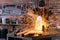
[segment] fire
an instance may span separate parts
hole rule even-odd
[[[40,16],[38,16],[35,22],[35,28],[33,28],[37,31],[34,32],[38,33],[36,32],[41,32],[42,34],[42,28],[43,24],[42,21],[42,17]]]
[[[22,34],[26,35],[30,34],[34,34],[34,36],[40,36],[38,35],[43,33],[43,25],[46,30],[47,26],[47,22],[44,16],[37,15],[33,14],[33,11],[29,11],[29,15],[30,15],[36,20],[32,20],[34,21],[34,26],[29,27],[31,28],[26,29],[22,32],[17,33],[17,35],[22,35]]]
[[[42,28],[43,24],[42,21],[42,17],[41,16],[37,16],[35,23],[35,25],[34,32],[35,32],[34,36],[38,36],[38,34],[42,34],[43,33]]]

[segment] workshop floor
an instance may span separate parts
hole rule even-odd
[[[5,40],[7,39],[2,39],[4,38],[0,39],[1,40]]]

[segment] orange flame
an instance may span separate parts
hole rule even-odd
[[[30,34],[34,34],[34,36],[40,36],[38,35],[43,33],[42,28],[43,24],[46,29],[47,27],[47,22],[44,16],[40,16],[33,14],[33,11],[29,10],[29,15],[30,15],[36,20],[32,20],[36,23],[33,24],[35,25],[30,28],[26,29],[25,30],[25,31],[17,33],[17,35],[22,35],[22,34],[26,35]]]

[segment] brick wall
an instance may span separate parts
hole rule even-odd
[[[49,1],[46,0],[46,3],[50,9],[55,15],[56,13],[56,17],[58,21],[59,24],[60,22],[60,17],[59,19],[60,15],[60,0],[47,0]]]
[[[0,4],[5,3],[9,3],[9,4],[13,3],[13,0],[0,0]]]
[[[0,4],[5,3],[11,4],[18,3],[27,3],[31,1],[32,0],[21,0],[23,1],[19,0],[0,0]]]
[[[47,2],[49,6],[52,10],[54,13],[60,13],[60,0],[50,0]]]

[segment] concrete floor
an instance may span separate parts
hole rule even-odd
[[[0,39],[1,40],[5,40],[7,39],[2,39],[4,38]]]
[[[52,40],[60,40],[60,30],[52,29],[49,30],[44,32],[43,35],[50,35],[52,36]],[[5,39],[0,39],[1,40],[7,40]],[[55,34],[57,35],[52,35]],[[11,36],[11,35],[10,34],[10,36]],[[13,36],[13,35],[12,34],[12,36]],[[49,37],[50,36],[48,36],[48,37]]]

